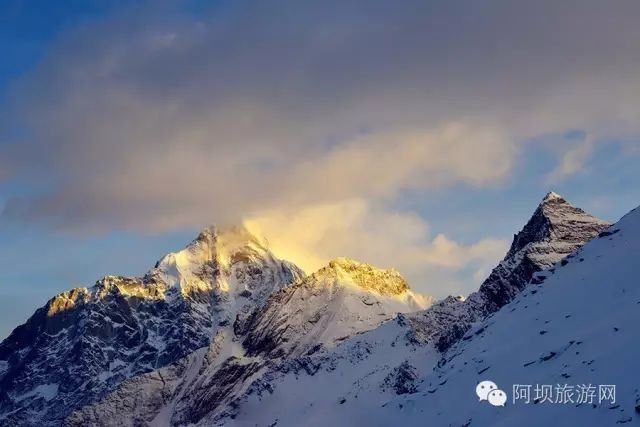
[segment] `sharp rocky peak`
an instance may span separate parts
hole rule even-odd
[[[345,282],[352,283],[363,289],[376,292],[381,295],[398,296],[410,290],[408,283],[396,269],[381,269],[368,264],[351,259],[342,257],[331,260],[326,267],[325,266],[312,275],[311,280],[322,281],[327,279],[343,283]]]
[[[322,346],[332,347],[346,338],[371,329],[392,318],[398,313],[417,311],[433,303],[433,298],[411,292],[406,280],[396,271],[380,269],[348,258],[338,258],[331,261],[323,268],[271,296],[263,309],[255,310],[246,318],[237,320],[234,325],[236,335],[244,337],[243,345],[250,356],[267,355],[274,357],[300,355],[308,351],[315,352]]]
[[[218,244],[231,243],[249,245],[247,244],[266,245],[266,241],[260,238],[248,230],[247,226],[241,225],[234,225],[221,227],[216,225],[210,225],[202,229],[192,244],[205,242],[209,244]]]
[[[503,261],[492,272],[482,285],[480,291],[487,300],[487,306],[493,312],[508,302],[531,280],[535,272],[550,268],[610,226],[608,222],[595,217],[572,205],[557,193],[551,192],[546,195],[522,230],[515,235],[511,247]]]
[[[610,224],[587,213],[583,210],[572,205],[560,195],[554,192],[549,192],[538,206],[530,219],[519,233],[515,235],[510,249],[504,260],[512,258],[519,252],[532,243],[560,241],[572,244],[583,244],[597,233]]]
[[[542,202],[543,204],[555,201],[566,202],[566,200],[559,194],[555,192],[551,191],[550,192],[546,194]]]
[[[169,277],[165,281],[169,283],[172,282],[171,278],[178,280],[182,277],[187,277],[200,274],[204,268],[208,270],[228,270],[239,261],[262,263],[266,260],[277,261],[277,257],[270,251],[267,240],[253,234],[243,225],[225,227],[209,226],[203,229],[193,241],[182,250],[167,254],[155,264],[155,268],[148,274],[152,276],[158,274]]]
[[[551,192],[546,195],[522,230],[515,235],[510,250],[502,261],[496,266],[477,292],[473,293],[465,300],[449,297],[432,306],[427,310],[414,316],[407,316],[408,321],[412,324],[409,339],[418,342],[434,342],[439,351],[445,351],[468,331],[473,323],[485,318],[511,301],[522,291],[538,272],[550,269],[590,240],[609,227],[608,223],[591,215],[580,209],[573,206],[557,193]]]
[[[229,258],[235,253],[250,250],[252,251],[265,252],[269,250],[268,243],[264,238],[259,237],[252,233],[243,225],[238,225],[223,227],[212,225],[204,228],[192,242],[188,245],[186,249],[193,253],[203,252],[209,255],[212,260],[217,256],[220,258]]]
[[[256,237],[243,227],[207,227],[185,249],[164,256],[144,277],[106,276],[90,288],[78,288],[58,295],[41,308],[24,324],[16,328],[8,338],[0,343],[0,388],[0,425],[62,425],[65,417],[78,408],[96,402],[128,379],[175,363],[195,351],[211,344],[213,337],[231,333],[231,322],[265,303],[270,295],[289,286],[304,275],[299,268],[274,256],[267,248],[266,242]],[[45,399],[34,391],[49,385],[56,385],[55,393]]]

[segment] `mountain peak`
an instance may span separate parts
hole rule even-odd
[[[381,270],[367,263],[361,262],[351,258],[345,257],[337,257],[328,262],[328,267],[335,269],[342,269],[347,271],[351,271],[359,269],[363,269],[372,268],[377,270]]]
[[[494,311],[508,302],[525,286],[535,272],[548,269],[609,227],[609,223],[593,216],[572,205],[556,193],[550,192],[544,199],[521,231],[515,235],[511,247],[506,256],[481,286],[480,291],[486,298],[489,311]]]
[[[549,192],[544,198],[530,219],[521,231],[515,235],[512,245],[506,257],[510,258],[531,243],[546,241],[564,241],[583,244],[603,228],[610,224],[587,213],[583,210],[572,205],[556,192]]]
[[[562,196],[555,192],[551,191],[545,195],[545,196],[541,204],[544,204],[552,202],[566,202],[566,201]]]
[[[435,342],[438,350],[442,352],[461,339],[474,323],[497,311],[516,297],[527,285],[537,272],[549,269],[609,227],[608,223],[592,216],[580,209],[573,206],[557,193],[551,192],[546,195],[529,220],[519,233],[515,234],[511,247],[504,259],[494,268],[477,292],[472,293],[467,299],[448,297],[422,312],[406,318],[411,327],[408,337],[417,342]]]
[[[381,295],[396,296],[404,293],[410,290],[408,283],[396,269],[380,269],[369,264],[357,261],[349,258],[340,257],[332,260],[327,265],[316,272],[313,276],[317,279],[329,279],[338,281],[342,283],[351,283],[362,289],[376,292]]]
[[[221,271],[225,277],[237,266],[243,264],[253,264],[262,265],[266,263],[270,265],[283,263],[295,270],[295,276],[301,275],[301,271],[292,264],[278,259],[269,249],[267,241],[254,235],[245,227],[241,225],[227,227],[211,226],[205,227],[192,242],[183,249],[166,255],[156,263],[155,268],[147,274],[151,277],[157,277],[170,288],[178,287],[184,293],[201,292],[209,292],[212,284],[209,279]],[[225,291],[235,287],[230,281],[221,279],[216,282],[215,286]]]
[[[221,227],[214,225],[209,225],[203,229],[189,246],[197,246],[203,244],[220,248],[227,247],[237,247],[253,245],[267,249],[267,245],[266,239],[260,238],[252,233],[243,225],[236,225]]]
[[[416,311],[433,304],[433,298],[412,292],[406,281],[397,271],[380,269],[348,258],[336,258],[321,269],[271,296],[264,308],[253,312],[246,321],[240,320],[234,324],[236,334],[245,335],[243,343],[248,355],[269,354],[273,357],[295,354],[300,355],[307,351],[317,351],[319,345],[331,347],[348,337],[374,328],[398,314]]]
[[[178,264],[184,267],[190,264],[197,267],[205,263],[213,261],[219,265],[228,266],[236,258],[246,258],[258,253],[269,253],[268,243],[265,239],[257,237],[242,225],[220,227],[213,224],[204,228],[193,241],[188,244],[185,249],[166,255],[157,263],[156,268],[162,268],[168,265],[172,268],[173,265]]]
[[[68,425],[63,421],[73,410],[98,401],[132,377],[140,378],[144,374],[182,361],[199,349],[207,348],[232,335],[231,324],[265,303],[270,296],[299,280],[304,275],[295,265],[277,258],[266,248],[266,244],[242,227],[206,227],[186,248],[166,255],[143,277],[106,276],[89,289],[79,288],[58,295],[41,308],[24,324],[16,328],[8,339],[0,342],[0,425]],[[77,425],[96,425],[100,422],[84,422]]]

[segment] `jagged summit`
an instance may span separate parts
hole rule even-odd
[[[227,250],[244,246],[253,246],[268,250],[268,243],[265,239],[250,232],[243,224],[220,227],[216,225],[211,225],[204,227],[198,235],[188,246],[197,246],[201,243],[221,249],[226,248]]]
[[[194,261],[204,262],[211,261],[227,265],[233,261],[234,256],[240,253],[248,254],[253,253],[265,253],[269,251],[268,242],[264,239],[252,233],[243,225],[236,225],[223,227],[219,227],[215,225],[211,225],[204,228],[193,241],[188,244],[183,250],[169,254],[159,261],[155,268],[160,267],[163,263],[171,262],[171,258],[179,254],[183,257],[187,257]]]
[[[269,355],[273,357],[302,354],[315,348],[320,344],[327,347],[332,347],[347,337],[372,329],[399,313],[411,312],[426,308],[434,302],[434,298],[412,292],[404,278],[396,270],[385,270],[347,258],[336,258],[311,275],[273,295],[262,310],[256,311],[244,322],[236,322],[236,330],[245,336],[244,345],[249,355]]]
[[[224,276],[228,276],[231,269],[240,262],[262,264],[289,263],[280,260],[270,251],[266,240],[253,234],[244,225],[224,227],[210,226],[203,229],[195,239],[182,250],[168,254],[156,263],[155,267],[146,276],[157,278],[171,287],[179,288],[183,292],[189,292],[194,289],[207,289],[212,284],[207,278],[222,272]],[[217,284],[219,288],[226,291],[234,286],[229,280],[218,280]]]
[[[353,284],[363,289],[376,292],[381,295],[397,296],[410,290],[409,285],[399,272],[394,269],[380,269],[369,264],[343,257],[331,260],[328,265],[315,272],[313,276],[316,282],[326,281],[327,279],[336,280],[340,283],[345,284]]]
[[[473,323],[495,312],[515,298],[531,280],[536,272],[549,269],[609,227],[609,223],[593,216],[573,206],[557,193],[550,192],[546,195],[522,230],[514,236],[513,242],[505,258],[496,266],[477,292],[473,293],[465,300],[446,298],[423,312],[407,317],[412,324],[411,339],[420,342],[434,342],[439,350],[444,351],[463,336]]]
[[[582,244],[611,224],[587,213],[583,210],[572,205],[561,196],[551,191],[545,197],[535,211],[530,219],[520,232],[515,235],[510,249],[505,258],[505,261],[513,257],[528,245],[537,242],[562,242],[568,244]],[[547,267],[560,260],[554,258]]]
[[[95,401],[129,378],[175,363],[198,349],[208,346],[214,337],[232,335],[232,323],[263,304],[271,294],[290,285],[304,276],[303,271],[291,263],[279,259],[269,251],[265,243],[242,227],[206,227],[185,249],[164,256],[144,277],[106,276],[90,288],[79,288],[57,295],[0,344],[0,413],[9,418],[0,418],[1,425],[60,425],[70,412]]]
[[[532,277],[535,272],[550,268],[611,225],[607,222],[599,219],[572,205],[556,193],[551,192],[545,197],[523,229],[515,235],[511,247],[503,261],[492,272],[482,285],[479,292],[484,296],[486,306],[492,313],[511,300],[526,284]]]
[[[566,201],[561,195],[553,191],[549,191],[545,196],[542,201],[542,204],[554,201]]]

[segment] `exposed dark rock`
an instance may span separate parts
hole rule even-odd
[[[417,369],[406,361],[391,371],[384,380],[382,385],[384,389],[389,388],[394,390],[396,394],[400,395],[403,394],[414,393],[417,391],[418,379],[418,373]]]
[[[547,276],[554,271],[552,267],[610,226],[606,221],[600,220],[569,204],[566,200],[554,193],[549,193],[540,204],[531,218],[520,232],[514,236],[513,242],[506,256],[483,283],[478,292],[471,294],[468,299],[448,297],[422,312],[408,315],[402,320],[410,326],[406,337],[415,344],[433,343],[439,351],[444,352],[457,342],[463,338],[473,323],[486,318],[513,300],[529,283],[541,285]],[[547,274],[537,274],[543,271]]]
[[[18,327],[0,345],[0,361],[7,361],[8,368],[0,378],[0,414],[11,414],[1,422],[11,426],[29,425],[59,425],[70,412],[103,398],[125,380],[167,366],[208,345],[218,329],[226,327],[238,309],[240,315],[263,303],[272,292],[287,286],[304,274],[297,267],[274,257],[260,241],[241,227],[222,231],[208,227],[180,254],[168,254],[142,278],[107,276],[90,288],[79,288],[60,294],[36,311],[26,323]],[[224,289],[232,275],[242,289],[252,289],[242,295],[241,303],[232,304],[240,290]],[[27,394],[41,385],[56,389],[54,395],[46,399],[37,393]],[[25,394],[31,397],[16,399]]]

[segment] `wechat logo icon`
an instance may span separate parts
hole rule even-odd
[[[495,383],[491,381],[486,380],[479,383],[476,387],[476,393],[479,398],[479,401],[488,401],[491,405],[496,406],[504,406],[507,400],[507,396],[505,392],[499,389]]]

